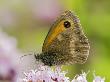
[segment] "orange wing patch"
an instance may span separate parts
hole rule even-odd
[[[42,49],[46,49],[52,42],[58,35],[59,34],[67,29],[65,28],[63,22],[64,24],[64,20],[62,21],[55,27],[51,30],[51,33],[49,33],[48,37],[47,37],[44,45],[43,46],[44,48]]]

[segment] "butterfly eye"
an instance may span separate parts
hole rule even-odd
[[[64,27],[67,28],[71,27],[71,23],[69,21],[65,21],[64,23]]]

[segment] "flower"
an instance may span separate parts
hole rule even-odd
[[[53,70],[46,66],[40,66],[40,69],[34,70],[36,71],[32,70],[28,73],[25,73],[25,78],[22,80],[25,82],[70,82],[68,77],[65,76],[66,73],[65,72],[61,72],[61,68],[57,67],[56,66],[55,70]]]
[[[51,68],[47,66],[41,66],[40,64],[39,68],[38,68],[35,70],[31,70],[31,71],[27,73],[23,73],[25,74],[25,78],[21,81],[26,82],[88,82],[87,79],[87,73],[83,72],[81,73],[83,74],[76,75],[72,81],[70,81],[69,77],[65,76],[67,72],[63,71],[61,71],[61,67],[57,66],[56,66],[54,70]],[[93,82],[104,82],[105,79],[103,77],[103,79],[99,76],[94,76]]]
[[[18,56],[20,53],[17,48],[16,45],[16,39],[7,35],[7,34],[0,29],[0,81],[5,81],[6,80],[10,82],[14,82],[13,81],[15,82],[16,78],[17,80],[17,76],[18,68],[17,70],[18,66],[18,62],[17,59],[18,61]]]
[[[87,82],[87,81],[86,77],[87,75],[84,71],[83,73],[75,77],[72,81],[73,82]]]
[[[94,73],[94,78],[93,82],[104,82],[105,80],[105,78],[101,78],[100,76],[96,76]]]

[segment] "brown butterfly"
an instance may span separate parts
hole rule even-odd
[[[84,33],[79,20],[77,16],[73,13],[70,11],[65,11],[56,21],[52,26],[49,31],[43,45],[42,49],[42,53],[37,55],[35,55],[35,57],[38,61],[39,60],[44,63],[44,65],[52,66],[57,65],[73,64],[76,63],[82,64],[86,62],[87,59],[89,54],[89,50],[90,48],[88,40]]]

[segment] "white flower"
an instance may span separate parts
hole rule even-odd
[[[76,76],[72,81],[73,82],[87,82],[86,76],[88,75],[84,72],[82,72],[82,74]]]
[[[93,82],[104,82],[105,80],[105,78],[101,78],[100,76],[96,76],[94,73],[94,78]]]

